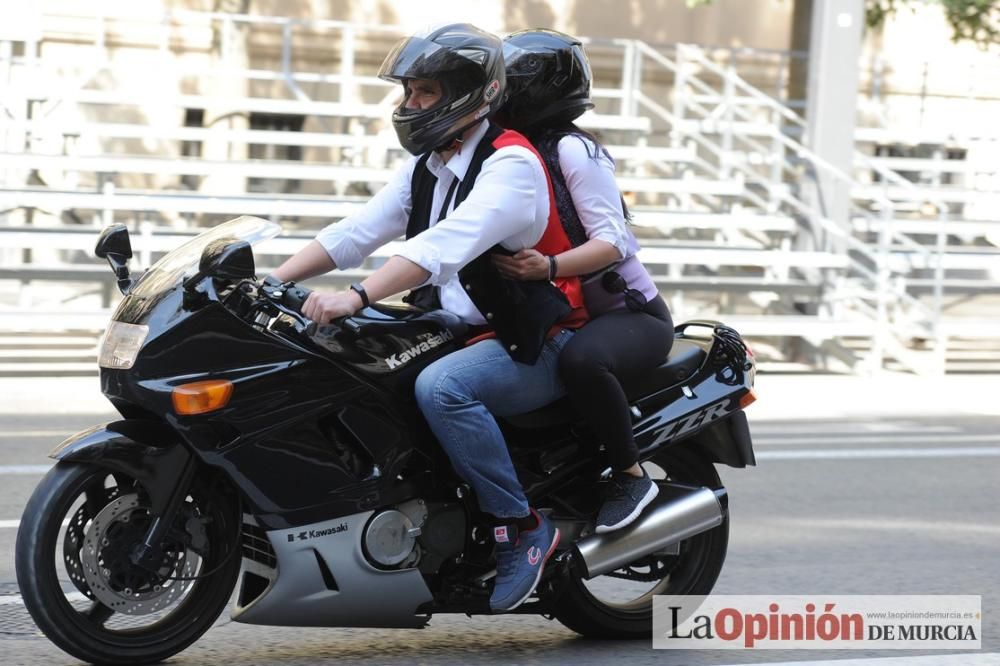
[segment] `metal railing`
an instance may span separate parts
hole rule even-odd
[[[868,206],[853,204],[848,220],[833,220],[822,205],[801,194],[803,182],[829,180],[851,189],[865,187],[854,175],[823,160],[804,144],[805,123],[783,98],[788,57],[779,54],[774,93],[764,93],[740,74],[741,54],[736,50],[719,52],[688,45],[653,46],[634,40],[589,40],[588,46],[609,83],[593,90],[603,113],[588,119],[635,142],[635,149],[623,161],[646,173],[707,176],[734,187],[671,193],[679,209],[701,212],[756,209],[761,215],[797,218],[801,234],[817,251],[843,253],[847,260],[844,266],[796,267],[824,288],[820,310],[830,317],[848,311],[875,324],[870,364],[880,367],[886,348],[899,357],[913,333],[938,340],[938,359],[942,360],[946,333],[941,321],[945,294],[946,204],[894,171],[889,162],[857,153],[856,164],[876,175],[880,183]],[[105,93],[90,89],[98,75],[111,73],[114,66],[113,49],[126,45],[151,49],[159,55],[158,72],[171,82],[186,77],[236,79],[243,94],[228,101],[295,110],[314,118],[324,132],[299,132],[305,142],[328,148],[377,143],[365,125],[363,133],[330,131],[329,118],[344,117],[366,122],[384,116],[397,91],[372,75],[378,63],[370,56],[404,34],[399,27],[299,19],[171,10],[156,17],[121,18],[81,15],[90,47],[68,84],[39,87],[0,98],[0,146],[12,154],[45,141],[52,127],[64,127],[59,115],[78,102],[93,101]],[[139,139],[166,137],[176,141],[224,140],[241,144],[293,141],[289,138],[262,136],[261,130],[180,128],[148,132],[140,123],[106,123],[109,131]],[[940,213],[935,245],[930,248],[896,226],[901,198],[933,203]],[[934,266],[931,306],[909,291],[909,271],[892,259],[899,250],[917,255],[921,266]],[[15,55],[7,42],[0,44],[0,84],[12,81],[13,68],[42,69],[35,40],[27,41],[22,55]],[[181,66],[174,52],[188,48],[210,50],[217,54],[217,65],[208,68]],[[319,35],[328,71],[309,71],[311,52]],[[213,99],[205,94],[174,98],[187,104],[204,104]],[[186,193],[186,200],[169,206],[198,207],[196,193]],[[257,52],[267,53],[270,69],[253,60]],[[0,179],[15,161],[0,159]],[[25,201],[38,193],[23,191],[12,201]],[[670,150],[689,154],[679,165]],[[875,242],[866,239],[865,229],[876,230]],[[622,181],[641,189],[647,180]],[[353,169],[374,166],[352,161]],[[101,188],[112,201],[116,191]],[[168,169],[152,162],[143,168]],[[206,162],[201,171],[216,168]],[[241,166],[244,171],[264,168]]]
[[[788,108],[748,84],[739,75],[708,60],[697,46],[678,48],[676,62],[642,44],[634,52],[638,62],[632,69],[638,71],[644,58],[672,72],[675,82],[671,110],[638,93],[641,105],[670,124],[676,142],[692,139],[713,158],[720,178],[735,171],[742,174],[748,186],[758,185],[765,196],[747,195],[750,200],[769,211],[790,210],[811,223],[825,248],[845,247],[854,260],[849,271],[862,276],[875,301],[873,312],[859,298],[852,306],[873,316],[878,325],[871,355],[873,365],[881,366],[884,349],[891,346],[898,358],[903,342],[914,335],[914,331],[938,341],[934,367],[943,368],[945,340],[939,326],[944,294],[944,229],[938,226],[938,242],[931,249],[893,227],[897,202],[885,194],[875,197],[877,212],[855,207],[851,216],[878,223],[878,239],[874,247],[855,238],[850,226],[829,218],[820,208],[797,195],[788,184],[793,176],[801,177],[803,166],[817,179],[826,178],[852,188],[862,185],[851,174],[837,168],[792,137],[805,134],[805,122]],[[935,266],[933,305],[928,306],[908,292],[906,271],[893,271],[890,253],[898,246],[922,256],[922,265]],[[891,184],[913,198],[931,202],[944,215],[947,208],[932,192],[927,192],[878,161],[857,152],[855,160],[879,176],[885,190]],[[695,69],[706,70],[723,82],[719,91],[696,75]],[[734,155],[769,155],[760,167],[733,159]],[[754,126],[753,134],[739,132],[738,123]],[[770,141],[770,146],[759,142],[758,136]]]

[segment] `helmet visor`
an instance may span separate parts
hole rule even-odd
[[[526,50],[508,41],[504,41],[503,44],[503,55],[505,64],[509,65],[511,63],[522,57],[528,53]]]
[[[505,41],[503,48],[503,57],[508,81],[532,77],[539,73],[543,66],[543,59],[537,54]]]
[[[473,48],[458,49],[442,46],[424,38],[410,37],[397,44],[385,59],[378,73],[380,79],[397,82],[407,79],[430,79],[439,80],[452,78],[457,74],[461,75],[464,83],[472,86],[485,84],[482,66],[488,56],[484,51]]]

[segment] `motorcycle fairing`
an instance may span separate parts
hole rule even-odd
[[[180,439],[176,432],[160,421],[130,419],[96,426],[72,436],[64,441],[50,453],[49,457],[62,461],[85,463],[98,463],[103,467],[126,474],[140,482],[148,494],[153,512],[162,511],[173,493],[175,482],[192,456],[186,447],[180,444]]]
[[[253,575],[270,578],[265,590],[250,600],[238,599],[232,614],[234,621],[251,624],[283,626],[421,628],[428,622],[429,616],[417,614],[417,608],[433,599],[432,595],[418,569],[380,570],[368,563],[362,550],[362,538],[366,526],[374,511],[364,512],[289,529],[266,531],[278,563],[270,576],[261,566],[253,568]]]
[[[678,374],[678,381],[640,398],[633,403],[635,441],[642,457],[661,447],[692,439],[711,453],[713,461],[740,468],[755,464],[748,424],[740,400],[752,390],[755,365],[742,353],[738,358],[720,357],[717,350],[718,340],[688,337],[679,335],[675,344],[680,358],[674,363],[674,351],[660,369],[676,368],[690,374],[685,378]],[[700,365],[692,373],[689,362],[700,357]],[[695,355],[692,350],[704,348],[705,352]]]

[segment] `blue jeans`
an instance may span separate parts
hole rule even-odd
[[[481,510],[501,518],[519,518],[529,515],[528,503],[514,468],[503,436],[493,416],[508,416],[532,411],[560,398],[566,393],[558,373],[558,355],[573,335],[573,331],[563,330],[545,343],[541,354],[534,366],[513,361],[497,339],[485,340],[450,354],[425,368],[417,378],[415,389],[416,400],[428,423],[458,473],[476,492]]]

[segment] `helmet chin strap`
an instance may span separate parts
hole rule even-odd
[[[484,121],[489,108],[488,106],[484,106],[476,115],[471,122],[459,129],[455,138],[449,142],[434,149],[434,152],[442,153],[452,151],[460,151],[461,147],[464,142],[464,134],[471,128]],[[487,110],[484,113],[483,109]]]
[[[442,146],[435,149],[434,152],[440,153],[451,152],[460,152],[461,148],[464,143],[464,139],[460,135],[451,141],[452,142],[446,146]]]

